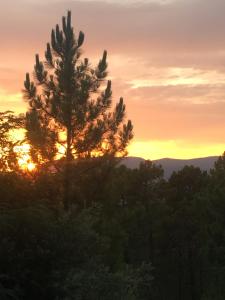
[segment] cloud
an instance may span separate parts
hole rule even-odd
[[[166,2],[162,5],[160,1],[129,1],[122,5],[116,1],[54,1],[45,1],[9,0],[3,4],[0,13],[0,34],[5,43],[2,43],[0,53],[10,56],[13,61],[26,61],[31,64],[35,52],[44,53],[45,44],[49,39],[50,32],[57,22],[61,22],[61,17],[70,8],[73,14],[73,21],[76,31],[83,30],[86,34],[84,49],[88,56],[96,57],[100,55],[105,47],[113,55],[129,56],[145,61],[146,65],[157,66],[198,67],[221,68],[225,59],[225,21],[224,16],[225,4],[224,0],[188,0]],[[15,46],[18,52],[15,53]]]
[[[209,142],[210,143],[221,143],[223,140],[223,135],[225,124],[224,115],[225,107],[225,103],[203,104],[196,104],[194,105],[180,102],[152,102],[147,100],[143,103],[139,103],[130,101],[128,103],[129,118],[134,119],[135,136],[137,139],[148,140],[168,140],[185,139],[189,143]]]
[[[4,111],[9,110],[14,111],[17,113],[24,113],[26,109],[26,106],[22,99],[22,97],[21,93],[11,93],[1,88],[0,89],[0,111]]]
[[[5,108],[13,104],[17,111],[26,108],[19,95],[23,85],[24,74],[28,71],[32,71],[35,53],[39,53],[43,56],[46,43],[50,38],[50,33],[55,24],[61,22],[61,18],[68,9],[72,9],[73,21],[76,32],[80,30],[85,32],[84,56],[89,57],[95,64],[105,48],[109,53],[109,69],[113,82],[113,89],[115,100],[124,95],[128,111],[127,115],[133,120],[135,127],[135,140],[140,141],[158,140],[157,147],[163,147],[161,141],[177,141],[184,140],[191,145],[200,143],[221,145],[224,137],[225,120],[224,116],[225,106],[225,22],[224,14],[225,8],[225,0],[188,0],[160,1],[90,1],[54,0],[50,1],[38,0],[9,0],[1,4],[0,19],[0,34],[1,38],[0,59],[0,85],[4,90],[8,90],[10,95],[0,94],[0,106]]]
[[[4,3],[4,9],[1,10],[1,22],[7,24],[7,36],[9,31],[16,36],[20,29],[26,29],[20,37],[21,39],[27,35],[35,39],[39,33],[44,33],[58,22],[67,9],[71,9],[73,13],[73,17],[75,26],[85,31],[92,43],[106,44],[116,51],[128,50],[133,53],[139,50],[152,52],[162,50],[166,55],[166,52],[184,50],[185,52],[218,50],[224,49],[225,42],[223,38],[225,25],[224,15],[225,3],[223,0],[204,0],[176,1],[163,5],[159,2],[152,2],[132,1],[132,5],[128,0],[126,6],[114,1],[110,2],[96,1],[56,1],[53,6],[52,2],[31,1],[28,2],[24,0],[14,1],[11,0]],[[149,48],[143,49],[144,44]],[[5,28],[0,31],[5,33]]]

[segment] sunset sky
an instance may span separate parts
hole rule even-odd
[[[123,95],[127,108],[127,117],[133,121],[135,137],[129,148],[129,155],[153,159],[165,157],[186,158],[220,155],[225,149],[225,0],[118,0],[87,1],[59,0],[9,0],[0,2],[0,35],[1,39],[0,54],[0,111],[8,109],[18,112],[26,112],[26,105],[22,99],[21,92],[26,71],[32,72],[34,61],[34,55],[38,52],[42,58],[49,38],[51,30],[57,22],[61,24],[61,17],[70,9],[72,13],[75,32],[82,30],[85,34],[85,42],[83,46],[83,53],[95,64],[101,56],[104,49],[108,50],[109,75],[112,79],[114,102],[118,101],[119,97]]]

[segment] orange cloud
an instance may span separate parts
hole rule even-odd
[[[136,153],[145,156],[149,153],[159,157],[167,156],[180,157],[187,153],[188,157],[202,156],[210,154],[220,154],[223,147],[225,120],[224,116],[225,106],[225,21],[224,16],[225,4],[224,0],[168,1],[76,1],[52,0],[47,2],[43,0],[24,0],[16,1],[11,0],[3,2],[0,14],[0,33],[2,42],[0,52],[0,110],[10,109],[20,113],[26,111],[26,105],[21,97],[21,90],[23,86],[24,74],[28,71],[32,71],[35,53],[40,53],[43,58],[46,42],[49,42],[51,28],[60,21],[62,16],[69,7],[72,11],[75,31],[83,30],[86,35],[84,47],[84,56],[90,57],[90,61],[97,62],[104,48],[109,51],[109,65],[110,77],[113,81],[113,89],[115,102],[120,96],[124,96],[127,107],[127,116],[133,120],[135,132],[135,138],[131,148],[132,156]],[[182,139],[182,147],[179,146]]]

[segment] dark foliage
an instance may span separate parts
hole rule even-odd
[[[63,201],[65,210],[69,210],[71,205],[69,200],[71,191],[70,166],[74,159],[78,159],[96,157],[114,157],[117,155],[123,156],[127,153],[126,149],[129,142],[133,136],[133,126],[130,120],[125,124],[125,105],[122,97],[113,110],[111,109],[112,103],[112,98],[111,81],[103,82],[107,75],[107,53],[105,50],[96,68],[92,67],[87,58],[81,59],[81,49],[84,39],[84,35],[82,31],[76,36],[71,23],[71,12],[69,11],[66,17],[62,17],[62,30],[58,25],[52,30],[51,39],[51,43],[47,43],[47,49],[45,53],[45,62],[41,62],[37,54],[34,69],[34,83],[30,79],[30,75],[26,73],[26,79],[24,83],[24,97],[28,102],[30,107],[26,115],[26,127],[27,131],[26,135],[28,142],[31,146],[31,156],[34,161],[41,163],[46,162],[54,162],[58,149],[59,145],[65,150],[62,159],[65,159],[64,178],[64,199]]]
[[[0,253],[0,291],[1,299],[110,299],[196,300],[217,299],[224,299],[225,295],[224,283],[225,273],[225,238],[224,159],[222,155],[209,175],[197,168],[187,167],[171,176],[167,182],[162,178],[163,170],[149,162],[140,165],[140,169],[130,170],[123,166],[111,169],[107,164],[100,167],[90,168],[88,172],[84,172],[87,166],[80,165],[81,176],[76,174],[79,166],[75,166],[71,176],[74,187],[71,191],[70,197],[78,200],[69,213],[65,213],[62,205],[63,191],[60,187],[61,174],[41,173],[34,178],[26,178],[14,173],[2,173],[0,177],[0,236],[1,240]]]
[[[33,148],[33,159],[52,160],[57,152],[57,142],[65,147],[65,157],[68,162],[75,157],[89,157],[95,155],[102,156],[107,155],[114,156],[118,154],[122,155],[126,154],[126,148],[133,135],[132,132],[133,127],[131,121],[125,122],[125,105],[121,97],[113,110],[111,109],[112,103],[112,98],[111,81],[104,82],[107,75],[107,51],[104,51],[97,67],[93,67],[87,58],[81,59],[82,52],[81,47],[84,41],[84,35],[81,31],[77,37],[71,23],[71,12],[69,11],[67,17],[62,17],[62,30],[58,25],[52,30],[51,37],[51,42],[47,44],[47,49],[45,53],[45,61],[41,62],[37,54],[34,69],[34,83],[30,79],[30,75],[26,73],[26,79],[24,83],[24,97],[28,101],[30,108],[26,116],[27,139]]]

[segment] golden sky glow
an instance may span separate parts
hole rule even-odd
[[[0,49],[0,110],[13,110],[18,113],[26,112],[26,103],[22,100],[21,91],[23,87],[24,76],[27,71],[32,72],[35,54],[39,52],[42,58],[46,44],[49,40],[52,27],[58,22],[68,9],[72,10],[74,27],[76,31],[83,30],[86,36],[83,48],[85,57],[89,57],[92,62],[96,63],[101,56],[104,49],[108,50],[109,75],[113,82],[113,94],[115,102],[123,95],[127,108],[127,117],[133,121],[135,138],[129,147],[129,155],[153,159],[165,157],[186,158],[220,155],[225,149],[225,139],[224,135],[225,119],[225,23],[224,15],[225,7],[225,0],[174,0],[168,1],[152,0],[128,1],[104,0],[100,1],[52,0],[10,0],[2,3],[0,13],[0,33],[2,42]],[[105,17],[99,18],[100,14]]]
[[[190,145],[192,144],[187,144],[182,142],[170,140],[168,141],[158,141],[153,140],[149,141],[136,141],[130,144],[128,148],[129,154],[136,157],[142,157],[149,160],[149,153],[151,153],[151,159],[153,160],[163,158],[171,158],[184,159],[204,157],[213,156],[217,156],[218,153],[222,154],[225,148],[225,144],[216,144],[212,145],[208,144],[199,144],[196,148],[196,144]]]
[[[31,172],[31,171],[35,170],[36,166],[34,162],[32,162],[29,153],[30,147],[31,146],[27,144],[23,144],[23,145],[15,147],[15,152],[17,153],[18,157],[18,163],[20,167],[22,170]]]

